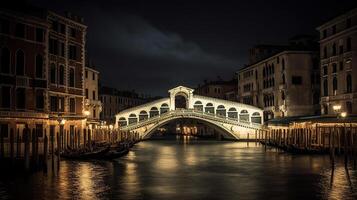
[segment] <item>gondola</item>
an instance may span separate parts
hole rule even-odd
[[[82,160],[95,159],[99,159],[103,156],[110,151],[110,147],[108,145],[107,147],[101,148],[101,149],[90,152],[86,152],[82,153],[80,152],[62,152],[60,156],[66,159],[73,159]]]
[[[105,160],[109,160],[121,157],[127,154],[128,154],[129,150],[128,148],[124,148],[120,150],[111,150],[109,151],[105,154],[99,158],[97,159]]]

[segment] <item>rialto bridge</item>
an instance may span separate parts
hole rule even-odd
[[[170,97],[164,98],[122,111],[116,115],[116,122],[115,127],[122,131],[130,131],[139,133],[142,138],[149,138],[156,129],[174,120],[185,118],[188,119],[195,119],[207,125],[216,129],[224,138],[231,139],[239,139],[254,138],[256,131],[262,128],[262,123],[263,110],[256,107],[240,103],[224,100],[203,96],[193,94],[193,89],[182,86],[179,86],[168,91]]]

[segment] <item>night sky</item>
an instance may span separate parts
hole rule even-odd
[[[86,25],[88,25],[87,44],[89,58],[101,73],[101,81],[103,85],[111,86],[121,89],[135,90],[141,93],[156,95],[166,95],[167,89],[179,85],[194,87],[205,79],[215,80],[219,77],[230,80],[238,69],[248,62],[248,49],[256,44],[285,44],[290,37],[299,34],[317,34],[314,28],[332,17],[356,6],[355,0],[325,1],[321,0],[279,1],[275,0],[267,1],[215,1],[221,3],[208,3],[204,1],[192,3],[191,1],[163,1],[138,1],[134,0],[126,1],[103,1],[61,0],[52,1],[40,0],[30,0],[29,2],[37,6],[48,8],[61,13],[68,11],[83,17]]]

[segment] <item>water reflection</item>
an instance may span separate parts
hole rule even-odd
[[[328,156],[300,156],[287,154],[271,148],[264,149],[260,144],[250,143],[249,148],[246,143],[207,141],[202,141],[189,138],[177,140],[146,141],[137,145],[126,157],[110,162],[85,162],[63,161],[58,175],[45,175],[38,173],[28,178],[23,177],[0,179],[0,197],[19,199],[169,199],[345,199],[349,200],[356,199],[357,173],[351,168],[348,175],[342,164],[337,164],[333,174],[330,168],[330,162]]]

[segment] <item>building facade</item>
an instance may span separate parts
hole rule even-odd
[[[99,99],[99,90],[98,86],[99,78],[99,72],[92,67],[92,68],[87,66],[85,69],[84,84],[85,82],[85,101],[84,105],[85,115],[87,115],[87,123],[95,125],[98,125],[100,122],[100,114],[102,110],[102,104],[100,100]]]
[[[54,135],[59,132],[73,134],[78,131],[82,131],[85,126],[85,118],[83,114],[84,96],[84,85],[83,76],[85,59],[84,55],[86,28],[79,17],[62,16],[50,11],[31,7],[18,7],[22,9],[6,8],[0,9],[0,85],[1,94],[0,101],[0,118],[1,130],[7,137],[11,129],[20,139],[25,126],[36,131],[39,137],[43,137],[43,133]]]
[[[248,65],[238,71],[238,97],[240,102],[256,106],[264,110],[264,119],[267,120],[278,117],[297,116],[319,114],[319,94],[320,90],[319,79],[318,59],[315,51],[307,51],[287,50],[276,54],[251,65]]]
[[[237,79],[233,79],[229,81],[220,80],[214,81],[207,82],[209,81],[205,81],[204,84],[198,86],[195,90],[195,94],[205,96],[222,99],[234,101],[238,100],[237,99],[237,92],[236,94],[237,88]]]
[[[104,121],[108,124],[114,124],[115,122],[115,115],[121,111],[125,109],[137,106],[147,102],[148,101],[144,98],[140,98],[138,94],[132,91],[121,91],[114,88],[106,87],[101,87],[100,92],[100,99],[102,103],[102,110],[100,119]]]
[[[333,108],[336,105],[342,106],[340,112],[346,112],[349,114],[357,114],[357,33],[357,9],[354,9],[329,21],[316,28],[320,33],[320,50],[321,90],[321,112],[325,115],[334,115],[336,114]]]

